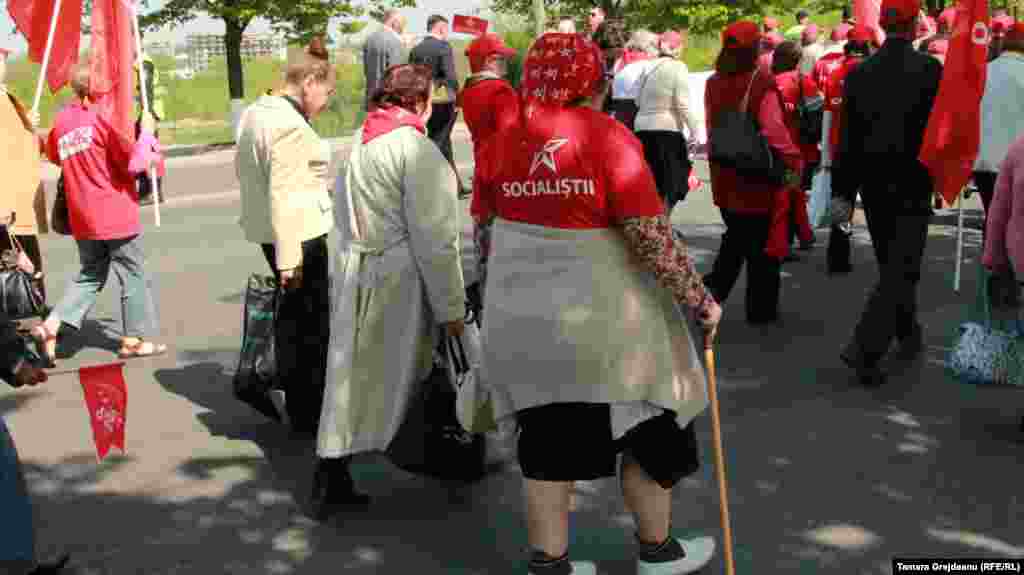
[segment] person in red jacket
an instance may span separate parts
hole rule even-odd
[[[800,147],[804,168],[800,185],[789,188],[789,228],[788,245],[792,245],[793,236],[799,237],[801,250],[808,250],[813,246],[815,237],[809,221],[806,205],[807,199],[805,191],[810,188],[810,176],[820,161],[820,154],[817,143],[801,142],[801,128],[798,107],[802,101],[823,97],[818,86],[810,76],[801,74],[798,69],[801,57],[801,48],[794,42],[785,42],[776,49],[773,58],[772,70],[783,102],[785,122],[789,131],[791,139]],[[787,256],[787,262],[799,259],[790,252]]]
[[[146,339],[160,333],[151,277],[146,270],[135,176],[159,159],[151,153],[155,146],[155,120],[151,115],[143,119],[141,137],[133,143],[130,134],[121,134],[90,105],[91,85],[88,64],[74,67],[71,83],[77,99],[59,113],[44,145],[45,154],[51,162],[60,166],[65,180],[70,228],[78,248],[82,269],[47,318],[32,331],[42,357],[53,367],[58,331],[63,324],[79,329],[113,271],[122,287],[122,338],[119,356],[125,359],[164,354],[168,347]]]
[[[788,205],[785,186],[747,178],[730,168],[713,161],[710,165],[713,196],[727,228],[711,274],[704,279],[717,301],[724,302],[734,286],[745,261],[747,266],[746,320],[755,324],[775,323],[778,318],[781,260],[786,254],[784,228],[781,242],[769,242],[774,213]],[[708,79],[705,90],[706,123],[710,149],[714,149],[716,121],[722,111],[736,109],[749,91],[747,110],[756,118],[762,134],[787,167],[786,181],[790,185],[798,185],[802,166],[801,152],[792,139],[785,123],[781,98],[773,76],[757,67],[760,33],[756,23],[742,20],[727,27],[722,35],[723,47],[716,61],[714,74]]]
[[[840,113],[843,97],[843,87],[846,75],[871,53],[873,33],[866,27],[857,25],[849,34],[842,63],[828,78],[824,84],[825,102],[825,111],[831,115],[831,126],[827,140],[832,164],[836,163],[839,151]],[[852,233],[851,222],[832,223],[827,251],[827,270],[829,274],[846,274],[852,271],[850,238]],[[852,203],[856,198],[846,198]]]
[[[481,144],[490,137],[511,127],[518,122],[519,98],[511,84],[505,79],[508,73],[508,60],[516,54],[515,50],[505,45],[497,35],[486,34],[474,40],[465,50],[470,65],[471,75],[467,78],[463,90],[459,96],[465,122],[471,134],[474,146],[474,158],[478,154]]]

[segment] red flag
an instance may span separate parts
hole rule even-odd
[[[55,93],[69,82],[72,66],[77,62],[80,44],[82,9],[83,0],[62,0],[54,35],[48,67],[45,73],[51,92]],[[56,0],[7,0],[7,9],[18,30],[24,35],[29,46],[29,56],[32,61],[42,63]]]
[[[880,13],[881,5],[881,0],[854,0],[853,14],[857,24],[875,28],[879,28]]]
[[[102,462],[113,445],[125,453],[125,436],[127,397],[127,392],[122,370],[123,362],[105,365],[80,368],[79,373],[80,382],[83,388],[86,404],[88,410],[98,457]]]
[[[455,15],[453,18],[453,24],[452,31],[458,33],[463,33],[477,36],[481,36],[486,33],[489,23],[487,20],[471,16]]]
[[[134,26],[134,16],[129,4],[124,0],[94,0],[92,11],[92,55],[90,75],[92,98],[99,111],[124,138],[134,141],[134,69],[135,45],[133,32]]]
[[[988,47],[991,38],[987,0],[962,0],[957,7],[956,24],[947,55],[938,94],[928,122],[919,159],[930,170],[937,191],[947,203],[952,204],[969,178],[980,145],[980,106],[985,84]]]

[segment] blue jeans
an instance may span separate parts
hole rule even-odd
[[[35,538],[33,513],[23,474],[14,442],[3,420],[0,418],[0,510],[0,573],[27,573],[35,564]]]
[[[76,239],[82,268],[50,315],[79,330],[83,321],[96,302],[99,292],[105,287],[111,269],[117,277],[121,286],[121,299],[123,336],[138,338],[150,337],[158,333],[158,319],[151,278],[144,270],[145,259],[140,235],[113,240],[92,240]]]

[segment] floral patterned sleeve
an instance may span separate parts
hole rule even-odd
[[[650,217],[628,218],[622,221],[622,227],[626,240],[632,251],[648,269],[652,271],[660,284],[670,290],[678,303],[698,312],[716,303],[708,290],[704,286],[701,275],[697,271],[684,243],[674,237],[672,230],[666,215]]]

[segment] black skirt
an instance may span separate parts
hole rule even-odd
[[[692,167],[687,151],[687,141],[682,133],[671,131],[641,131],[636,133],[643,146],[646,160],[653,174],[660,195],[670,209],[685,198],[688,192],[688,180]]]
[[[696,472],[701,467],[696,435],[693,422],[682,429],[675,420],[675,413],[669,411],[638,424],[617,440],[613,439],[610,403],[557,403],[523,410],[516,415],[519,428],[518,453],[519,465],[525,478],[542,481],[574,481],[593,480],[617,475],[617,455],[628,451],[649,476],[666,489],[672,488],[679,480]]]

